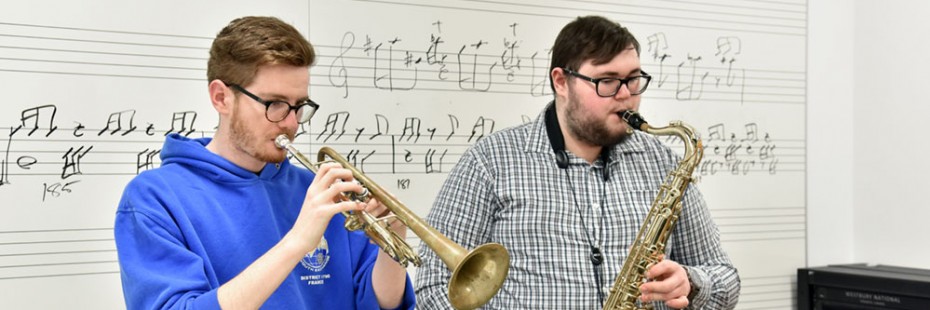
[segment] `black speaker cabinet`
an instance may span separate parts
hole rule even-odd
[[[848,265],[831,265],[823,267],[799,268],[797,276],[797,304],[799,310],[870,309],[901,309],[926,310],[930,309],[930,270],[880,265],[850,264]]]

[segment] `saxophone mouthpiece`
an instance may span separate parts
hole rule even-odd
[[[288,148],[286,147],[291,144],[291,142],[289,138],[288,138],[286,134],[282,134],[278,136],[277,136],[275,140],[276,145],[280,148],[284,149]]]
[[[641,116],[638,112],[631,110],[627,110],[619,112],[617,114],[633,128],[639,130],[643,131],[643,126],[648,124]]]

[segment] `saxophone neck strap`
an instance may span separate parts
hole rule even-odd
[[[556,163],[559,168],[566,169],[569,161],[565,145],[564,137],[561,131],[555,107],[555,102],[551,101],[546,109],[545,116],[545,121],[547,133],[552,149],[556,158]]]
[[[569,157],[566,149],[564,136],[559,123],[554,100],[548,104],[545,113],[545,124],[549,141],[556,159],[557,166],[561,169],[566,169],[569,164]],[[609,177],[607,166],[610,158],[609,153],[610,147],[602,147],[599,157],[604,165],[602,177],[604,181],[608,181]]]

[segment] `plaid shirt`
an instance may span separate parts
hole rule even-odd
[[[489,242],[501,243],[511,253],[509,273],[500,291],[484,308],[498,309],[601,309],[599,293],[606,297],[666,175],[677,167],[679,156],[652,136],[638,131],[626,141],[609,150],[607,182],[603,177],[605,163],[599,159],[592,164],[570,153],[568,169],[559,169],[547,135],[544,112],[533,122],[502,130],[480,140],[467,151],[450,173],[427,217],[428,223],[468,250]],[[732,309],[737,302],[740,286],[737,271],[720,245],[719,232],[699,191],[692,186],[686,192],[682,213],[667,246],[667,258],[686,266],[694,282],[701,290],[691,303],[693,309]],[[434,252],[421,244],[423,263],[416,273],[418,309],[451,309],[447,294],[447,284],[451,273]],[[592,246],[600,247],[605,262],[596,268],[590,258]],[[666,308],[663,303],[656,303],[658,309]]]

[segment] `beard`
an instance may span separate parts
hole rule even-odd
[[[568,100],[566,111],[568,130],[577,140],[590,144],[605,147],[614,145],[622,142],[629,138],[630,135],[625,129],[618,132],[611,132],[604,120],[599,120],[583,109],[581,102],[574,92],[569,87]]]
[[[230,139],[235,147],[254,158],[267,163],[282,163],[286,158],[286,154],[284,150],[275,147],[274,151],[268,151],[264,143],[273,143],[271,139],[278,136],[268,138],[261,136],[260,130],[256,130],[248,128],[247,122],[240,117],[239,105],[237,104],[233,109],[230,126]]]

